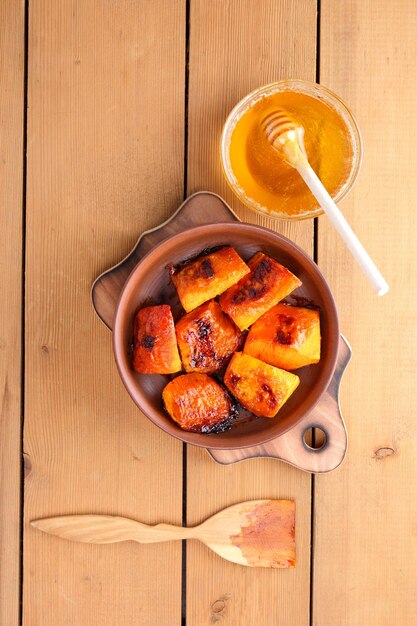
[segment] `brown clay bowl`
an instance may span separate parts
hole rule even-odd
[[[120,375],[131,397],[144,414],[163,430],[183,441],[203,447],[218,449],[242,448],[264,443],[281,435],[293,427],[311,411],[327,388],[335,369],[339,342],[339,327],[336,306],[328,285],[314,262],[297,246],[286,238],[268,229],[259,226],[235,222],[237,223],[220,223],[192,228],[171,237],[158,245],[142,259],[129,276],[121,294],[117,308],[113,328],[113,344],[115,357]],[[141,375],[135,372],[131,365],[131,346],[134,315],[139,308],[146,305],[167,303],[171,305],[175,322],[183,312],[168,272],[165,268],[168,263],[177,263],[198,254],[204,249],[219,245],[232,245],[242,257],[246,260],[259,250],[275,258],[300,278],[302,285],[294,294],[309,299],[320,308],[322,340],[322,355],[319,364],[299,369],[300,385],[275,418],[256,418],[244,411],[229,431],[218,434],[203,434],[184,431],[163,410],[161,392],[171,377],[155,375]]]

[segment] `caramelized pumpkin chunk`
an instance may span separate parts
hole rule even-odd
[[[177,377],[167,384],[162,393],[164,405],[171,418],[184,430],[203,433],[222,432],[230,428],[231,422],[235,415],[236,411],[231,399],[225,388],[208,375],[199,373],[190,373]]]
[[[176,332],[178,344],[184,369],[189,372],[213,373],[223,367],[236,349],[238,349],[242,335],[230,318],[223,312],[219,304],[212,300],[207,303],[202,304],[198,308],[182,317],[176,325]]]
[[[241,279],[245,275],[249,273],[249,268],[232,247],[224,247],[216,251],[200,257],[178,270],[171,269],[171,278],[177,290],[180,301],[186,312],[193,310],[201,304],[217,296]]]
[[[291,306],[284,304],[278,304],[256,321],[250,329],[244,348],[244,353],[263,360],[272,365],[288,370],[294,370],[307,365],[318,363],[320,359],[320,346],[321,342],[320,329],[320,316],[317,310]]]
[[[133,368],[138,372],[144,374],[171,374],[181,370],[181,363],[177,346],[174,323],[170,305],[159,305],[142,308],[136,315],[134,323],[133,356]]]
[[[267,311],[301,285],[301,281],[286,268],[273,259],[258,251],[248,262],[251,272],[230,288],[222,295],[219,301],[222,308],[233,320],[242,331],[246,329]]]
[[[273,418],[295,390],[300,382],[298,376],[267,364],[253,357],[236,351],[230,362],[225,373],[224,382],[231,392],[243,406],[257,416]]]

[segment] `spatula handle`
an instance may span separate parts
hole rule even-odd
[[[152,543],[191,538],[195,536],[194,529],[161,524],[154,526],[149,526],[128,518],[102,515],[71,515],[41,519],[32,521],[31,525],[45,532],[73,541],[102,544],[119,542],[131,540],[143,543]]]

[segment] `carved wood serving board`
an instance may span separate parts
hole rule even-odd
[[[338,359],[334,375],[327,389],[313,410],[299,423],[290,430],[279,437],[264,444],[242,449],[222,450],[207,449],[212,458],[220,464],[229,464],[255,457],[271,457],[287,462],[307,472],[321,473],[333,470],[342,462],[347,450],[347,433],[339,403],[339,387],[342,375],[351,357],[351,350],[346,340],[341,335],[340,340]],[[188,198],[168,220],[156,228],[143,233],[129,255],[121,262],[98,277],[92,287],[92,300],[95,312],[111,331],[117,305],[121,291],[130,273],[141,259],[160,242],[175,234],[191,227],[220,222],[239,221],[228,205],[218,195],[208,192],[198,192]],[[310,447],[305,440],[305,434],[312,428],[317,428],[324,432],[324,444],[319,448]]]

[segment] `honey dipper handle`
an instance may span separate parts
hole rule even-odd
[[[382,275],[339,209],[308,162],[299,161],[295,166],[305,182],[334,226],[376,292],[380,296],[384,295],[388,292],[389,287]]]

